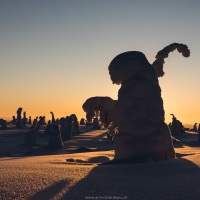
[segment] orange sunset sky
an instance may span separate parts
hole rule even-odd
[[[0,75],[1,94],[0,103],[0,117],[9,120],[21,106],[28,116],[36,117],[41,115],[50,118],[50,111],[54,112],[56,119],[73,113],[77,115],[78,119],[85,118],[85,114],[81,107],[87,98],[94,96],[109,96],[116,100],[120,86],[113,85],[108,72],[108,65],[115,56],[123,52],[135,50],[143,52],[151,64],[155,59],[157,52],[166,46],[174,42],[186,44],[192,53],[188,59],[183,57],[177,51],[170,54],[165,61],[164,69],[165,75],[159,79],[165,111],[166,123],[171,122],[171,112],[184,124],[200,123],[200,96],[199,92],[200,80],[200,59],[199,55],[200,29],[199,25],[200,13],[200,1],[196,0],[188,1],[184,0],[170,1],[109,0],[96,1],[88,0],[71,0],[67,1],[61,0],[54,1],[36,0],[32,1],[18,0],[0,1]]]

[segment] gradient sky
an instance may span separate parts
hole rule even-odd
[[[54,112],[56,118],[69,115],[75,113],[79,119],[86,116],[82,106],[86,99],[93,96],[109,96],[116,100],[120,86],[112,84],[108,71],[108,65],[115,56],[123,52],[134,50],[143,52],[151,64],[155,59],[157,52],[166,46],[174,42],[186,44],[191,51],[191,56],[187,59],[177,52],[170,53],[164,64],[165,77],[159,78],[164,104],[166,122],[171,122],[171,112],[183,123],[200,123],[200,95],[199,91],[200,81],[200,59],[198,47],[200,43],[200,0],[194,0],[156,0],[61,0],[0,0],[0,83],[1,87],[0,108],[0,118],[10,118],[15,115],[18,107],[22,107],[29,117],[31,114],[32,118],[43,115],[50,119],[50,111]]]

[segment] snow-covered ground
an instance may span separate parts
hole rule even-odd
[[[177,156],[177,160],[166,161],[151,163],[126,164],[108,165],[99,165],[100,163],[108,161],[114,157],[113,144],[107,140],[105,130],[91,130],[82,128],[82,133],[71,140],[64,143],[65,147],[61,150],[47,150],[46,145],[48,141],[48,136],[38,136],[38,146],[28,148],[22,145],[24,133],[20,130],[15,130],[11,133],[0,130],[0,200],[16,199],[19,200],[23,199],[36,200],[65,199],[70,200],[93,199],[105,199],[154,200],[163,200],[200,199],[200,192],[199,188],[200,182],[200,153],[198,145],[196,142],[197,134],[184,135],[183,139],[186,143],[175,145],[175,149]],[[88,152],[79,153],[77,149],[81,147],[87,147]],[[14,134],[8,137],[7,134]]]

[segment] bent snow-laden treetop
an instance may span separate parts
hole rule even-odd
[[[152,63],[154,64],[152,64],[156,72],[157,76],[158,77],[162,77],[164,74],[163,67],[164,62],[165,64],[164,59],[168,57],[169,53],[174,51],[176,48],[179,53],[182,53],[183,56],[187,58],[188,57],[190,56],[190,51],[187,46],[187,45],[177,43],[173,43],[169,45],[164,48],[158,52],[155,58],[157,59]]]

